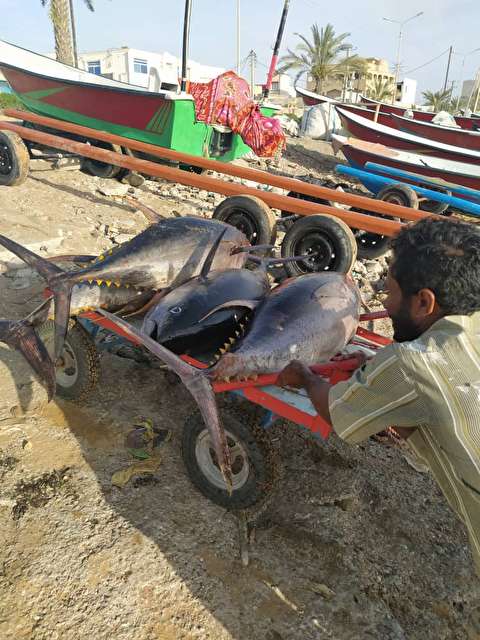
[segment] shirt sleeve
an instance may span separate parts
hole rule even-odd
[[[396,343],[384,348],[365,365],[356,371],[348,381],[339,383],[332,387],[329,394],[329,407],[333,429],[343,439],[351,443],[357,443],[390,427],[416,427],[426,423],[426,414],[422,400],[411,377],[408,376],[402,364],[401,351]]]

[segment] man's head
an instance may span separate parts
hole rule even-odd
[[[387,280],[388,295],[385,306],[391,317],[394,330],[394,338],[399,342],[416,339],[436,321],[445,315],[469,315],[480,309],[480,226],[450,219],[427,218],[413,225],[403,228],[392,241],[393,256]]]

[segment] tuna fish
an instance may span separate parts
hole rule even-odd
[[[360,313],[360,294],[351,277],[341,274],[324,272],[311,274],[288,280],[271,292],[258,308],[249,331],[233,350],[219,359],[217,364],[205,371],[192,367],[141,331],[107,312],[101,312],[118,324],[127,332],[178,374],[195,399],[210,433],[212,443],[227,489],[231,492],[232,480],[229,450],[219,416],[211,381],[236,377],[251,377],[263,373],[279,371],[293,359],[300,359],[309,364],[325,361],[343,349],[355,333]]]
[[[110,254],[100,256],[85,268],[74,271],[65,272],[55,265],[4,236],[0,236],[0,244],[11,251],[39,272],[45,279],[54,296],[55,306],[55,360],[61,356],[69,318],[72,287],[82,282],[130,287],[142,290],[155,290],[179,285],[198,274],[212,244],[221,230],[226,231],[214,257],[212,267],[216,269],[241,268],[249,256],[245,251],[235,252],[236,248],[248,245],[246,237],[235,228],[219,221],[190,217],[183,217],[158,221]]]

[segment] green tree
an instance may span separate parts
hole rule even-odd
[[[280,71],[285,72],[289,70],[298,70],[296,81],[305,73],[313,77],[315,83],[314,91],[319,93],[322,89],[323,83],[328,76],[343,74],[355,71],[363,71],[365,67],[365,60],[356,55],[340,58],[340,54],[353,48],[345,41],[351,33],[336,34],[333,26],[329,24],[324,28],[319,29],[318,25],[314,23],[311,27],[311,42],[303,35],[296,33],[302,42],[295,47],[295,51],[288,49],[288,54],[280,60],[281,66]]]
[[[58,61],[71,65],[74,65],[73,43],[71,27],[70,5],[69,0],[41,0],[42,6],[49,6],[49,13],[52,23],[54,31],[55,47],[56,57]],[[83,0],[90,11],[94,11],[93,0]]]
[[[377,77],[374,81],[372,86],[368,88],[367,92],[367,96],[372,99],[383,102],[391,98],[393,91],[393,87],[392,83],[387,80],[383,78]]]
[[[424,105],[432,107],[434,112],[443,111],[451,111],[453,107],[452,98],[452,93],[451,89],[443,91],[444,90],[433,92],[428,90],[421,93],[424,100]]]

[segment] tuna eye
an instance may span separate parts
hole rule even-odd
[[[169,312],[175,315],[179,314],[182,312],[182,308],[178,306],[177,306],[169,309]]]

